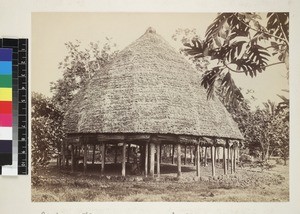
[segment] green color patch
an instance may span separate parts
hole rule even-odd
[[[11,88],[12,86],[12,75],[0,75],[0,87],[3,88]]]

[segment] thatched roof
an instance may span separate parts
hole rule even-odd
[[[239,139],[244,139],[237,126],[225,108],[218,99],[207,101],[206,90],[200,86],[201,74],[191,66],[187,60],[182,56],[150,27],[144,35],[120,52],[113,62],[107,65],[105,69],[94,76],[88,83],[76,96],[70,106],[65,118],[65,125],[68,133],[151,133],[216,137]]]

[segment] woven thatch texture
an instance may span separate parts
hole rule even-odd
[[[219,100],[207,100],[206,96],[206,92],[200,85],[201,75],[177,52],[160,36],[150,29],[141,37],[122,51],[111,64],[106,67],[105,71],[94,76],[86,87],[83,94],[79,92],[67,113],[65,124],[69,133],[147,133],[176,134],[200,136],[205,136],[224,137],[241,139],[243,138],[236,124]]]

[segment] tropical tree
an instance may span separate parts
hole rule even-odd
[[[32,95],[32,156],[33,172],[40,168],[46,167],[54,154],[58,155],[60,151],[65,134],[63,126],[64,115],[75,94],[79,91],[96,72],[100,72],[105,65],[110,62],[117,52],[114,50],[115,46],[108,37],[106,43],[102,46],[100,46],[99,42],[91,42],[88,49],[82,49],[80,41],[65,43],[68,53],[62,62],[59,63],[58,69],[62,69],[63,77],[54,83],[51,83],[51,90],[53,93],[53,97],[49,98],[46,97],[41,94],[33,92]]]
[[[261,16],[256,13],[220,13],[210,26],[206,29],[205,39],[201,40],[200,37],[195,37],[190,41],[184,43],[185,48],[183,50],[187,55],[192,56],[195,60],[203,58],[207,59],[212,66],[204,74],[201,83],[207,90],[209,97],[213,97],[216,83],[220,79],[222,92],[226,96],[228,101],[239,101],[243,98],[232,77],[231,73],[240,73],[254,77],[259,73],[263,72],[267,67],[279,64],[285,63],[288,71],[289,45],[289,13],[268,13],[266,17],[267,23],[264,25]],[[274,62],[274,57],[278,60]]]
[[[31,116],[32,138],[32,160],[31,158],[33,173],[34,173],[39,169],[47,166],[53,155],[57,155],[61,146],[62,141],[64,137],[64,133],[62,129],[61,130],[62,125],[63,115],[61,111],[57,109],[50,99],[39,93],[33,92],[31,97],[32,101],[32,106],[31,110],[32,112]]]
[[[248,146],[251,152],[257,150],[261,152],[261,156],[263,161],[267,161],[271,154],[275,154],[279,155],[286,161],[288,157],[289,153],[289,127],[288,112],[287,108],[283,110],[279,109],[279,105],[277,105],[269,100],[265,103],[263,109],[258,108],[254,111],[250,113],[247,119],[245,124],[249,124],[246,128],[246,133],[245,137],[248,142]]]
[[[276,117],[274,121],[273,122],[273,126],[277,134],[275,135],[274,136],[277,143],[277,151],[279,155],[283,158],[284,162],[285,166],[286,165],[288,157],[289,157],[289,99],[284,96],[278,95],[282,100],[277,106],[276,111]]]
[[[65,112],[73,98],[76,93],[85,85],[88,80],[94,76],[94,74],[101,71],[105,65],[111,61],[117,53],[116,46],[109,38],[106,38],[106,42],[101,46],[99,42],[90,42],[88,48],[83,49],[80,41],[76,40],[76,42],[69,42],[65,43],[68,53],[65,57],[63,61],[59,63],[58,69],[62,71],[63,76],[55,82],[51,82],[51,91],[53,94],[53,102],[64,112]]]

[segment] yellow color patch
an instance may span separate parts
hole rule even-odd
[[[0,101],[12,101],[12,88],[0,88]]]

